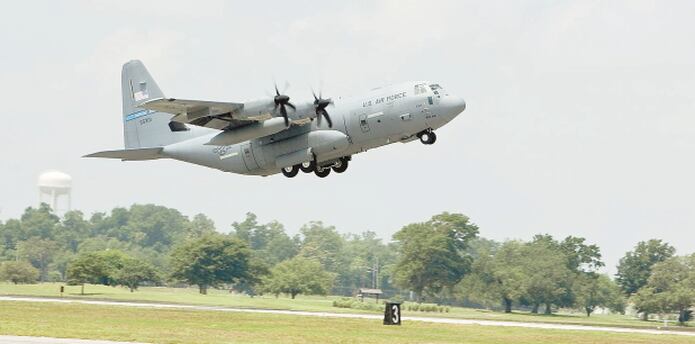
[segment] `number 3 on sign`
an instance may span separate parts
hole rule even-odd
[[[397,324],[400,322],[399,315],[399,306],[394,304],[394,305],[390,306],[392,307],[392,322],[393,324]]]

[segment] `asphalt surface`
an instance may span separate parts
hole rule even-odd
[[[382,320],[383,316],[379,315],[323,312],[302,311],[259,309],[206,306],[137,302],[106,301],[96,300],[29,297],[0,296],[0,301],[42,302],[99,305],[159,309],[183,309],[205,311],[277,314],[286,315],[361,319]],[[695,337],[695,332],[672,330],[645,329],[561,324],[502,321],[445,318],[402,316],[402,321],[419,321],[433,323],[509,327],[516,327],[559,330],[588,331],[664,335],[678,335]],[[35,343],[65,343],[64,342],[37,342]],[[88,342],[84,343],[113,343],[111,342]],[[3,342],[0,336],[0,343],[13,343],[11,342]],[[17,342],[21,343],[34,343],[32,342]],[[73,339],[70,343],[76,343]]]

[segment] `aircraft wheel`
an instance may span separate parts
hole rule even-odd
[[[324,178],[330,174],[332,168],[316,166],[318,167],[314,171],[316,175],[321,178]]]
[[[281,170],[284,176],[291,178],[295,177],[298,173],[300,168],[299,165],[296,165],[292,166],[286,167]]]
[[[426,131],[422,133],[418,136],[423,144],[430,145],[436,142],[436,134],[432,131]]]
[[[315,161],[309,161],[311,162],[306,162],[299,165],[299,169],[304,172],[306,173],[310,173],[314,171],[316,166],[316,165]]]
[[[348,167],[348,161],[350,161],[346,158],[340,158],[337,163],[337,164],[332,167],[333,171],[337,173],[342,173],[346,171]]]

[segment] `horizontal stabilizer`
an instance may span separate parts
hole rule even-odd
[[[120,159],[123,161],[131,161],[150,160],[159,159],[164,157],[161,153],[163,149],[162,147],[157,147],[153,148],[131,149],[119,150],[105,151],[93,153],[83,157],[103,158]]]

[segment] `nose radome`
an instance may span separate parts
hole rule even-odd
[[[450,101],[450,106],[452,110],[454,110],[455,114],[458,114],[462,112],[466,109],[466,103],[462,97],[455,96],[454,95]]]

